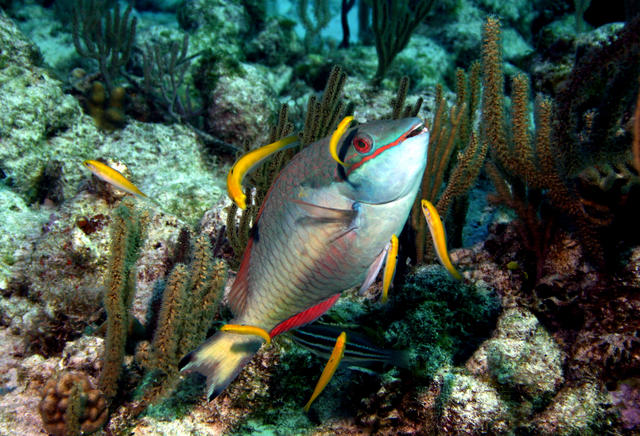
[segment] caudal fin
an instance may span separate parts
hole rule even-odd
[[[263,341],[254,337],[224,332],[218,332],[198,348],[184,357],[180,363],[180,369],[186,371],[195,371],[207,377],[208,396],[210,400],[218,396],[235,378],[243,367],[259,349]]]

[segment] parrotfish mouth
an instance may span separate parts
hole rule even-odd
[[[425,122],[421,122],[405,134],[403,138],[400,139],[404,140],[413,137],[417,136],[424,133],[428,133],[428,130],[424,123]]]
[[[418,136],[429,133],[429,129],[426,127],[424,122],[420,121],[413,126],[408,130],[397,138],[390,146],[400,146],[401,149],[404,142],[411,143],[419,142],[422,140],[417,138]],[[407,194],[403,192],[396,197],[384,200],[385,201],[368,201],[361,199],[357,202],[361,204],[376,205],[377,206],[394,203],[400,198]]]

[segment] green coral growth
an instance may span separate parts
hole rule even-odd
[[[405,285],[391,292],[389,302],[383,305],[376,302],[362,308],[362,300],[344,298],[322,319],[343,325],[360,326],[377,346],[409,351],[409,368],[417,375],[429,380],[442,365],[461,363],[472,354],[482,341],[486,339],[495,325],[500,308],[500,301],[495,292],[487,288],[457,281],[451,278],[441,266],[431,265],[418,268],[407,276]]]
[[[385,334],[385,339],[397,348],[410,350],[411,367],[415,371],[429,378],[443,365],[449,363],[459,363],[469,356],[489,334],[494,324],[500,308],[499,297],[491,290],[469,284],[461,283],[450,278],[440,266],[430,266],[421,268],[407,278],[406,284],[396,295],[392,295],[388,308],[382,307],[386,314],[376,314],[379,319],[392,320]]]

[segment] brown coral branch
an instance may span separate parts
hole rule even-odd
[[[632,145],[633,159],[635,169],[640,175],[640,90],[639,88],[634,115],[633,132],[633,141]]]

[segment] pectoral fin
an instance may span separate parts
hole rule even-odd
[[[345,226],[349,226],[353,222],[357,215],[357,208],[347,209],[339,209],[322,206],[296,199],[292,199],[291,201],[299,205],[307,214],[308,218],[312,219],[314,223],[322,224],[323,223],[334,223],[341,224]]]
[[[305,210],[308,216],[298,218],[297,223],[301,225],[330,225],[334,224],[336,227],[335,233],[329,238],[329,243],[333,243],[350,234],[358,228],[357,221],[359,207],[359,203],[354,203],[352,209],[339,209],[322,206],[296,199],[290,200],[297,204]]]
[[[368,269],[366,277],[359,290],[359,294],[361,295],[373,284],[377,277],[380,270],[381,270],[383,262],[387,255],[390,246],[389,242],[378,255]]]

